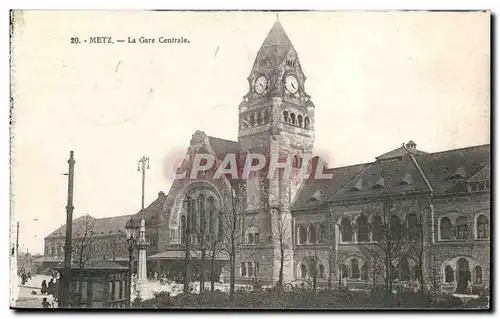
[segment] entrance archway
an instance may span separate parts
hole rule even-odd
[[[471,278],[471,274],[468,260],[464,258],[460,258],[457,262],[457,287],[456,292],[459,293],[464,293],[467,291],[467,287],[468,283]]]

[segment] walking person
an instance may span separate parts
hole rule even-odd
[[[50,303],[48,302],[46,297],[44,297],[42,302],[42,306],[43,308],[47,308],[51,307]]]
[[[47,288],[47,284],[46,280],[43,280],[41,286],[41,294],[43,295],[47,294],[48,290]]]
[[[51,278],[48,284],[47,290],[47,294],[50,295],[54,293],[54,283],[52,278]]]

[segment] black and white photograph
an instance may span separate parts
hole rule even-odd
[[[491,310],[492,266],[491,179],[491,11],[295,11],[10,10],[10,307],[16,309],[157,309],[394,310]]]

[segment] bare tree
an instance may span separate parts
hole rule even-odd
[[[81,270],[85,267],[85,263],[90,260],[94,257],[97,251],[94,246],[95,236],[95,227],[96,219],[89,215],[85,215],[78,219],[72,231],[77,235],[73,237],[73,245],[75,253],[75,259],[78,263]]]
[[[291,245],[292,245],[291,231],[292,223],[290,214],[282,214],[281,209],[271,209],[272,228],[274,229],[274,233],[271,240],[276,248],[277,246],[275,258],[280,262],[279,275],[277,285],[277,289],[282,290],[283,289],[284,279],[284,268],[285,262],[291,261],[293,258],[292,249]]]
[[[109,251],[111,255],[112,261],[115,261],[116,257],[120,252],[122,249],[122,242],[124,241],[120,241],[119,237],[111,237],[108,242],[109,244]]]
[[[220,241],[220,251],[229,258],[229,265],[228,269],[230,274],[230,300],[234,302],[235,286],[235,282],[236,260],[237,256],[240,251],[241,245],[244,243],[246,230],[254,224],[254,217],[249,217],[245,214],[247,210],[246,199],[246,190],[240,182],[237,190],[233,187],[226,196],[227,200],[222,202],[221,211],[219,215],[221,219],[220,225],[222,228],[222,237]]]

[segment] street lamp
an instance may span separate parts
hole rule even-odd
[[[131,303],[132,285],[133,260],[133,252],[136,245],[136,238],[137,228],[134,224],[132,220],[130,220],[128,224],[126,226],[126,233],[128,246],[129,256],[129,267],[128,280],[127,299],[128,305],[129,307]]]

